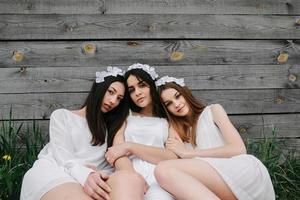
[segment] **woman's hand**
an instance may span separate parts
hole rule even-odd
[[[96,171],[90,173],[84,185],[84,192],[94,199],[101,200],[103,199],[108,200],[110,199],[109,194],[111,191],[110,187],[109,186],[106,182],[106,180],[110,177],[105,172],[101,171]]]
[[[178,138],[174,137],[170,137],[166,142],[166,148],[170,150],[175,153],[175,154],[181,158],[190,158],[190,150],[186,149],[186,148],[183,142]]]
[[[126,142],[119,144],[113,146],[109,148],[105,155],[105,157],[108,163],[113,166],[115,161],[119,158],[125,156],[129,156],[130,154],[130,150],[129,152],[130,147],[130,143]]]

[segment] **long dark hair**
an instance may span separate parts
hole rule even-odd
[[[102,102],[106,92],[110,85],[114,82],[118,82],[125,83],[124,77],[118,75],[117,77],[111,76],[105,77],[103,82],[99,83],[94,82],[90,91],[82,107],[86,107],[86,117],[90,131],[92,135],[92,140],[91,142],[93,146],[100,145],[104,144],[107,138],[107,145],[108,147],[112,146],[114,136],[118,130],[119,130],[126,119],[129,111],[128,106],[128,94],[126,90],[125,91],[124,97],[119,104],[119,105],[112,110],[106,113],[102,113],[101,108]]]
[[[125,78],[126,82],[125,83],[127,91],[128,89],[127,81],[130,75],[132,75],[136,77],[139,81],[143,81],[147,83],[149,85],[151,98],[152,98],[152,111],[154,116],[157,117],[166,118],[166,114],[157,92],[155,82],[148,73],[141,69],[131,69],[125,73]],[[136,112],[140,112],[142,108],[137,106],[132,100],[133,99],[129,98],[129,107],[132,111]]]
[[[203,111],[206,106],[205,105],[202,101],[198,100],[193,96],[191,91],[185,86],[183,87],[173,82],[172,82],[164,84],[158,87],[158,92],[161,99],[161,94],[163,90],[165,90],[169,88],[172,88],[178,91],[184,98],[188,104],[190,109],[191,115],[182,117],[176,116],[169,112],[165,106],[166,105],[163,105],[167,113],[167,116],[168,120],[173,126],[180,137],[184,142],[189,142],[194,146],[198,145],[196,143],[196,130],[197,126],[198,118]],[[190,132],[191,134],[189,135],[186,133]],[[190,126],[191,128],[191,133],[190,130]]]

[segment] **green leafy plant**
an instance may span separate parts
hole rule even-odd
[[[23,123],[18,123],[13,121],[12,114],[12,110],[10,110],[9,119],[8,121],[2,121],[0,128],[0,150],[1,154],[0,167],[0,200],[8,199],[14,200],[19,199],[22,180],[25,172],[31,167],[33,163],[36,159],[38,154],[41,149],[45,144],[46,140],[42,134],[39,127],[35,121],[32,122],[31,127],[28,123],[26,131],[22,131],[23,127]]]
[[[294,200],[300,198],[300,162],[299,158],[296,154],[295,150],[288,148],[286,140],[277,138],[276,130],[273,128],[271,137],[266,137],[261,140],[251,141],[248,140],[247,145],[248,153],[253,154],[262,161],[267,168],[271,177],[276,195],[276,199]]]

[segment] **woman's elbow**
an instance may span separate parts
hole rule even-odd
[[[247,154],[247,150],[245,146],[246,145],[242,145],[237,149],[239,150],[237,150],[239,155],[242,154]]]

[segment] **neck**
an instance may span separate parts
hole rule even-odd
[[[142,109],[140,112],[141,115],[148,116],[150,117],[153,116],[152,104],[149,104],[147,107],[143,108]]]

